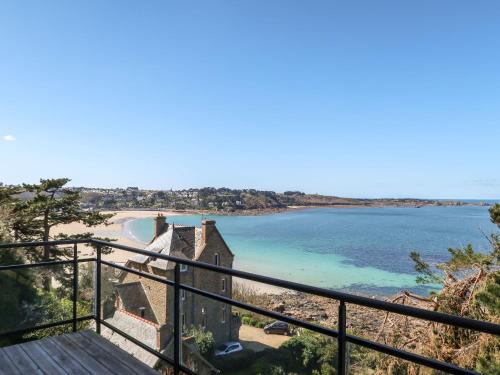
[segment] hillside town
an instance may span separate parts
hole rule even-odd
[[[479,202],[468,202],[405,198],[399,199],[386,198],[374,199],[347,198],[315,194],[308,194],[298,191],[275,192],[252,189],[236,189],[207,187],[176,190],[147,190],[136,187],[118,188],[97,188],[75,187],[71,189],[81,192],[83,208],[109,210],[138,209],[156,209],[199,210],[225,213],[238,212],[278,211],[293,207],[353,207],[366,206],[370,207],[385,206],[417,207],[426,206],[431,206],[487,205],[487,203]]]

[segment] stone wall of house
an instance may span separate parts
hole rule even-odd
[[[212,332],[216,343],[227,341],[231,339],[231,329],[232,321],[231,306],[205,297],[196,296],[194,307],[195,323],[196,327],[205,325],[206,330]],[[205,246],[198,260],[199,261],[215,265],[217,253],[219,260],[219,265],[228,268],[232,268],[233,262],[233,256],[227,247],[221,235],[214,224],[209,223],[205,223],[203,228],[205,232],[203,237],[205,241]],[[194,275],[194,283],[197,288],[228,297],[232,296],[232,280],[231,276],[197,268]],[[225,278],[225,291],[222,290],[223,280]]]
[[[238,339],[239,323],[232,318],[231,306],[217,301],[188,292],[181,293],[181,323],[183,318],[186,330],[192,327],[202,327],[213,333],[216,343]],[[140,281],[142,284],[160,325],[173,322],[174,316],[174,288],[131,273],[126,273],[121,279],[121,283]],[[203,290],[230,298],[232,294],[232,276],[189,266],[186,271],[181,272],[181,282]],[[217,253],[220,266],[232,268],[234,258],[216,227],[215,222],[207,220],[203,222],[202,233],[202,240],[205,244],[198,261],[215,265]],[[167,277],[168,280],[174,280],[174,270],[165,271],[145,265],[129,262],[129,267],[162,277]]]

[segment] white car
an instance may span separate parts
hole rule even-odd
[[[238,352],[243,350],[243,349],[242,345],[238,342],[227,342],[217,347],[215,351],[215,355],[216,357],[220,357],[228,355],[232,353]]]

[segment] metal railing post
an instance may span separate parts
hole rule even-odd
[[[344,302],[340,301],[339,307],[338,318],[338,369],[337,373],[340,375],[346,375],[346,307]]]
[[[96,327],[96,331],[99,335],[101,332],[101,245],[97,245],[96,264],[96,269],[95,276],[96,274],[95,307]]]
[[[78,259],[77,244],[75,243],[73,247],[73,313],[72,320],[73,318],[72,326],[73,332],[77,332],[77,309],[78,287]]]
[[[180,353],[181,333],[180,310],[180,290],[179,286],[180,282],[180,267],[179,263],[175,263],[174,286],[174,374],[177,375],[179,374],[179,367],[181,362]]]

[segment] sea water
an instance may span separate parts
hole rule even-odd
[[[489,242],[485,236],[497,231],[497,227],[489,221],[488,208],[479,206],[439,207],[428,206],[419,208],[330,208],[308,209],[258,216],[204,216],[204,218],[216,220],[218,228],[235,255],[234,268],[316,286],[345,290],[377,295],[389,295],[405,289],[421,292],[429,292],[429,287],[418,286],[415,281],[414,265],[409,256],[411,251],[418,250],[424,259],[433,264],[449,259],[448,247],[464,247],[470,243],[479,251],[489,251]],[[149,242],[153,235],[153,218],[128,221],[126,228],[130,235],[143,242]],[[168,216],[168,223],[201,226],[202,215]]]

